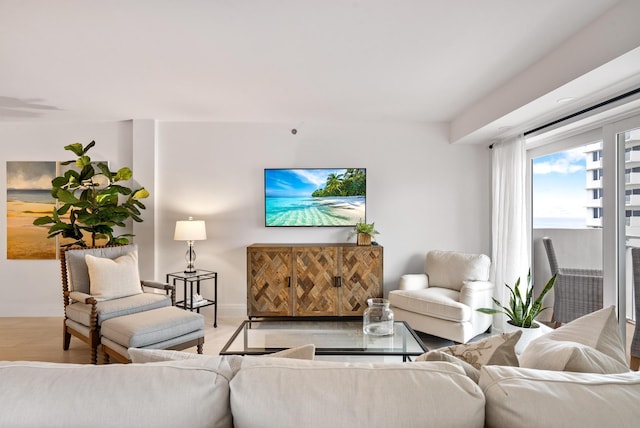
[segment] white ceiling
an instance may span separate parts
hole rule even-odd
[[[0,0],[0,121],[52,121],[148,119],[190,121],[304,122],[309,121],[396,121],[451,122],[495,90],[522,73],[619,2],[615,0],[229,0],[112,0],[108,1],[66,0]]]

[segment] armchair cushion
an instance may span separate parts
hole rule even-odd
[[[115,299],[98,302],[96,306],[98,318],[98,326],[104,321],[111,318],[164,307],[171,306],[171,300],[165,294],[147,293],[142,293],[136,295]],[[86,326],[90,326],[91,305],[83,303],[72,303],[65,308],[67,318]]]
[[[428,280],[428,276],[425,274],[406,274],[402,275],[399,283],[398,289],[403,290],[416,290],[428,288],[429,285]]]
[[[430,286],[443,287],[453,289],[459,291],[462,287],[464,281],[468,280],[489,281],[490,261],[489,257],[483,254],[468,254],[450,251],[443,251],[435,250],[427,253],[425,271],[429,278],[429,282]]]
[[[435,288],[430,288],[415,290],[397,290],[389,293],[389,298],[391,305],[414,313],[423,314],[451,321],[460,322],[470,321],[471,317],[471,311],[470,307],[459,302],[460,292],[446,288]]]
[[[137,250],[137,244],[129,244],[127,245],[102,247],[84,248],[78,249],[74,248],[64,252],[65,265],[62,267],[68,271],[68,290],[82,292],[88,294],[90,293],[90,281],[87,264],[84,255],[89,254],[94,256],[113,259]]]
[[[88,254],[84,255],[87,266],[90,280],[90,294],[98,301],[110,300],[142,293],[142,291],[138,269],[138,258],[137,249],[127,254],[114,259],[98,257]]]

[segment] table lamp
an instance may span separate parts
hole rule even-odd
[[[187,262],[187,267],[184,272],[187,273],[195,273],[196,271],[194,264],[196,258],[196,254],[194,248],[194,241],[199,240],[206,240],[206,231],[205,222],[201,220],[194,220],[190,216],[188,221],[176,221],[174,236],[174,240],[187,241],[188,248],[184,258]]]

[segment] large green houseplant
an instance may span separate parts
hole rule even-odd
[[[556,279],[555,275],[549,280],[536,298],[533,297],[533,287],[531,283],[531,271],[529,270],[527,277],[527,285],[524,293],[522,293],[519,277],[513,287],[505,284],[510,293],[510,297],[508,306],[503,305],[496,299],[492,297],[494,304],[500,309],[490,308],[479,308],[478,311],[487,314],[497,314],[502,313],[506,315],[510,324],[517,327],[526,328],[538,327],[534,321],[537,316],[547,308],[542,306],[544,297],[552,289],[555,284]]]
[[[148,191],[142,187],[135,190],[125,186],[121,183],[132,178],[132,170],[126,166],[113,173],[105,162],[93,162],[87,153],[96,143],[92,141],[84,147],[79,142],[63,147],[76,155],[77,159],[63,162],[62,165],[75,165],[76,169],[69,169],[63,175],[53,179],[51,193],[58,203],[49,216],[40,217],[34,220],[33,225],[50,227],[48,238],[59,236],[72,240],[63,246],[96,246],[96,240],[107,240],[107,245],[128,243],[132,234],[124,234],[114,237],[114,227],[125,227],[125,221],[129,219],[138,222],[142,222],[140,215],[145,206],[140,200],[149,196]]]

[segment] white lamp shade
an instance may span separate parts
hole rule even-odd
[[[188,241],[203,240],[207,239],[206,235],[206,231],[205,222],[201,220],[188,220],[186,221],[176,221],[174,236],[174,240]]]

